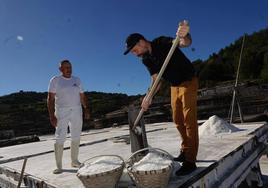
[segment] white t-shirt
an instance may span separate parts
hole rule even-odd
[[[48,89],[48,92],[57,94],[55,96],[55,107],[58,108],[73,107],[77,107],[81,106],[80,96],[81,95],[79,94],[84,92],[82,87],[80,79],[77,77],[73,76],[70,78],[66,78],[62,76],[53,76],[55,77],[51,78]]]

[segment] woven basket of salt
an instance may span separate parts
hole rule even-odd
[[[121,176],[124,168],[124,161],[120,156],[114,155],[100,155],[91,158],[85,161],[79,169],[77,173],[77,176],[81,181],[86,188],[114,188]]]
[[[128,173],[132,180],[135,184],[137,188],[166,188],[168,184],[170,176],[172,172],[173,168],[173,158],[170,154],[163,150],[158,148],[145,148],[140,150],[139,150],[132,154],[128,160],[126,162],[126,166]]]

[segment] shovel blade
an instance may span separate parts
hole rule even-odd
[[[128,108],[128,114],[129,128],[130,134],[131,152],[133,153],[141,149],[147,148],[148,146],[147,138],[146,133],[145,127],[144,125],[144,121],[143,117],[142,117],[137,125],[141,130],[141,134],[136,133],[134,130],[132,130],[134,123],[139,112],[140,111],[136,108],[132,106]]]

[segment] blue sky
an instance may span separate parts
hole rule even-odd
[[[73,64],[73,74],[80,77],[86,91],[97,91],[117,93],[125,93],[131,95],[145,93],[150,83],[149,74],[138,58],[131,55],[123,56],[125,38],[131,33],[140,32],[149,40],[162,35],[174,37],[179,21],[185,19],[189,20],[193,40],[192,47],[183,49],[184,53],[192,60],[201,59],[206,60],[212,53],[216,53],[222,48],[233,42],[245,33],[251,34],[255,32],[268,27],[268,0],[262,0],[236,0],[215,1],[169,0],[162,1],[158,0],[78,0],[0,0],[0,96],[20,91],[32,91],[45,92],[49,81],[52,76],[59,74],[58,63],[63,59],[69,59]]]

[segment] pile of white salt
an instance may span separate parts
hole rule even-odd
[[[115,156],[102,156],[95,159],[96,160],[90,161],[88,164],[87,162],[79,169],[77,173],[78,173],[81,175],[92,175],[101,173],[113,170],[114,169],[118,168],[122,165],[123,161],[119,158]]]
[[[134,163],[132,167],[134,171],[142,171],[159,170],[165,168],[166,168],[172,164],[172,160],[171,160],[166,157],[165,157],[158,153],[154,152],[150,152],[138,162]]]
[[[200,137],[205,136],[215,136],[221,133],[230,133],[234,132],[239,131],[239,128],[238,128],[222,119],[215,115],[213,116],[212,116],[205,122],[199,127],[199,135]]]

